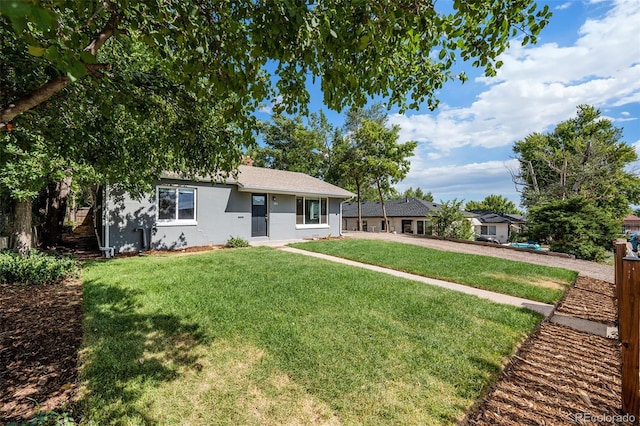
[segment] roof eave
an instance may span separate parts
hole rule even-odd
[[[293,191],[281,188],[244,186],[238,183],[238,192],[262,192],[271,194],[286,195],[292,195],[315,196],[324,197],[339,198],[346,199],[354,197],[356,195],[349,192],[339,193],[326,192],[312,191]]]

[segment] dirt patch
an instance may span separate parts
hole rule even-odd
[[[524,284],[528,284],[537,286],[545,288],[556,289],[561,290],[568,287],[568,283],[560,281],[554,281],[547,279],[532,279],[528,277],[523,277],[520,281]],[[496,273],[492,274],[488,274],[489,277],[494,279],[501,280],[513,280],[515,276],[502,273]]]
[[[538,280],[533,280],[529,281],[530,284],[541,287],[545,288],[556,289],[561,290],[567,287],[567,283],[561,283],[543,279],[536,279]]]
[[[596,417],[620,415],[621,399],[620,390],[621,386],[620,353],[617,341],[576,331],[566,327],[545,322],[525,343],[516,356],[512,358],[501,378],[490,391],[481,404],[469,413],[462,424],[469,425],[524,425],[581,424],[586,415]]]
[[[77,281],[69,281],[61,284],[23,287],[0,283],[0,384],[0,423],[25,420],[37,412],[36,401],[42,410],[54,409],[62,404],[72,403],[78,387],[77,371],[78,361],[78,352],[82,339],[81,315],[82,295],[81,283]]]
[[[196,246],[188,247],[180,249],[157,249],[149,250],[141,252],[134,251],[118,253],[115,254],[115,257],[132,257],[137,256],[160,255],[176,255],[202,252],[223,249],[225,248],[224,245],[206,245],[204,246]]]

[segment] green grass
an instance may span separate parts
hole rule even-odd
[[[81,406],[97,424],[429,424],[454,424],[500,373],[501,366],[542,317],[530,311],[496,304],[462,294],[382,274],[267,248],[250,248],[177,256],[149,256],[86,264],[83,271],[84,293],[84,344],[81,373],[84,388]]]
[[[485,256],[449,252],[431,249],[409,244],[368,240],[348,240],[316,241],[292,244],[292,247],[318,252],[419,275],[467,285],[474,287],[546,303],[555,304],[574,281],[578,272],[563,269],[543,266]]]

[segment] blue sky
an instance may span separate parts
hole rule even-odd
[[[600,109],[604,117],[611,119],[616,127],[623,128],[623,140],[640,151],[640,0],[597,0],[554,1],[547,1],[553,13],[550,24],[542,30],[536,45],[522,47],[518,41],[513,41],[510,48],[499,58],[505,63],[494,78],[484,78],[479,71],[465,64],[458,65],[467,72],[469,79],[465,84],[450,82],[439,93],[440,107],[432,112],[426,107],[400,115],[393,109],[389,112],[390,123],[400,125],[401,141],[414,140],[419,143],[407,178],[396,186],[401,191],[410,187],[431,191],[436,201],[458,199],[479,201],[489,194],[501,194],[519,205],[520,197],[512,181],[509,170],[518,168],[512,152],[513,143],[533,132],[549,132],[560,122],[575,116],[577,104],[590,104]],[[310,111],[323,110],[334,125],[343,125],[343,115],[329,110],[322,105],[322,95],[316,87],[310,87],[311,98]]]

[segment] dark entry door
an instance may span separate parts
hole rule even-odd
[[[256,237],[267,236],[267,211],[266,194],[252,194],[252,237]]]

